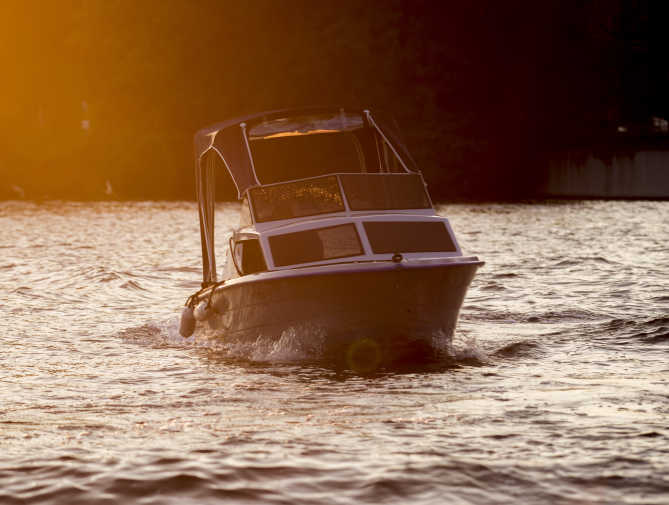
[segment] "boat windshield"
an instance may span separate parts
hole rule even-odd
[[[337,212],[345,210],[343,201],[336,176],[328,176],[313,179],[253,188],[249,191],[256,222],[262,222],[302,217],[306,216]]]
[[[431,203],[426,191],[422,177],[418,174],[344,174],[339,175],[350,209],[355,211],[370,210],[416,209],[431,208]]]
[[[328,176],[252,188],[249,193],[256,222],[263,222],[303,217],[322,214],[347,211],[340,187],[340,183],[344,190],[349,209],[353,211],[380,210],[431,209],[431,203],[425,189],[424,183],[420,174],[339,174]]]

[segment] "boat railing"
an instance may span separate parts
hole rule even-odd
[[[377,210],[382,211],[418,209],[433,209],[424,181],[420,173],[338,173],[253,187],[248,191],[252,216],[255,223],[262,223],[327,214],[348,213]]]

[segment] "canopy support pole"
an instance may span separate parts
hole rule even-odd
[[[408,169],[407,165],[405,163],[399,155],[392,143],[388,140],[383,132],[373,119],[371,114],[369,110],[363,110],[364,113],[368,121],[376,130],[380,135],[384,141],[389,147],[405,170],[406,172],[411,173],[412,171]]]
[[[257,185],[261,185],[257,177],[255,169],[254,160],[251,151],[246,128],[246,122],[241,122],[240,126],[242,130],[242,134],[246,147],[249,159],[252,172]]]
[[[211,155],[199,159],[198,168],[196,172],[196,186],[200,224],[203,267],[203,277],[202,288],[217,282],[214,244],[215,193],[215,182],[214,159]],[[202,159],[205,159],[205,167],[202,166]]]

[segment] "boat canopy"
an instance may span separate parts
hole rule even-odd
[[[194,138],[196,181],[200,180],[206,173],[203,161],[207,153],[214,152],[223,163],[236,187],[238,198],[242,199],[249,188],[266,184],[325,174],[332,171],[353,173],[376,171],[370,167],[366,168],[364,161],[355,166],[340,159],[343,166],[331,171],[317,163],[311,163],[311,173],[296,173],[291,165],[298,165],[300,150],[296,143],[285,142],[278,146],[276,140],[327,134],[348,134],[349,140],[347,146],[353,154],[332,142],[319,144],[321,151],[326,152],[328,147],[345,158],[365,159],[365,149],[374,151],[373,156],[366,156],[368,166],[372,157],[378,159],[383,156],[382,149],[391,150],[395,162],[399,164],[402,172],[417,172],[416,166],[400,137],[393,120],[380,113],[363,110],[352,110],[337,108],[307,108],[270,111],[233,119],[212,125],[197,132]],[[288,154],[286,163],[277,167],[277,151],[281,154]],[[272,168],[264,168],[264,157],[272,161]],[[371,143],[378,139],[376,149]],[[331,156],[332,164],[338,161]]]
[[[251,189],[268,189],[254,195],[258,208],[263,199],[275,199],[277,191],[287,197],[293,195],[292,186],[271,187],[277,184],[313,178],[322,178],[305,184],[310,188],[298,188],[300,195],[318,190],[321,197],[328,191],[332,199],[321,202],[322,212],[331,212],[331,207],[341,208],[340,182],[346,186],[342,174],[400,174],[417,176],[406,182],[419,189],[412,199],[414,207],[423,208],[431,205],[424,195],[423,183],[415,164],[399,135],[393,120],[381,113],[339,108],[309,108],[270,111],[224,121],[198,131],[194,137],[196,187],[200,224],[203,265],[203,287],[216,282],[216,266],[214,250],[215,188],[216,171],[222,162],[235,185],[239,199],[244,199]],[[261,220],[273,220],[285,217],[276,212],[268,214],[260,209]],[[386,188],[384,195],[394,194],[392,183],[388,182],[379,187]],[[363,193],[365,198],[375,198],[370,189]],[[332,177],[321,179],[328,174],[338,174],[339,179]],[[361,181],[364,187],[374,183]],[[399,205],[409,205],[405,202],[394,202]]]

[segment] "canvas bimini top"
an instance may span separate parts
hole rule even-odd
[[[238,198],[248,202],[249,192],[253,191],[256,208],[253,215],[255,222],[280,218],[282,199],[277,194],[289,197],[296,189],[285,185],[290,181],[303,181],[297,191],[302,196],[310,192],[312,203],[317,198],[337,197],[337,192],[347,184],[346,174],[396,174],[413,175],[420,192],[424,193],[422,179],[392,120],[383,114],[366,110],[335,108],[308,108],[269,111],[229,120],[208,127],[197,132],[194,139],[196,188],[200,221],[203,263],[203,285],[211,284],[217,278],[214,250],[214,216],[216,173],[226,170],[234,184]],[[267,208],[273,208],[273,215],[263,218],[261,204],[263,200],[268,200]],[[398,189],[392,192],[391,181],[386,186],[388,192],[399,194]],[[376,186],[376,181],[367,181],[367,188]],[[421,206],[432,206],[428,198]],[[331,174],[337,174],[336,178],[322,178]],[[294,211],[289,217],[300,217]],[[329,186],[333,186],[334,191],[328,191]]]
[[[225,166],[236,187],[238,199],[242,199],[248,189],[255,186],[336,172],[343,173],[368,173],[392,171],[417,172],[415,164],[399,135],[393,120],[383,114],[369,111],[337,108],[306,108],[269,111],[224,121],[198,131],[194,139],[196,181],[203,177],[207,159],[215,155]]]

